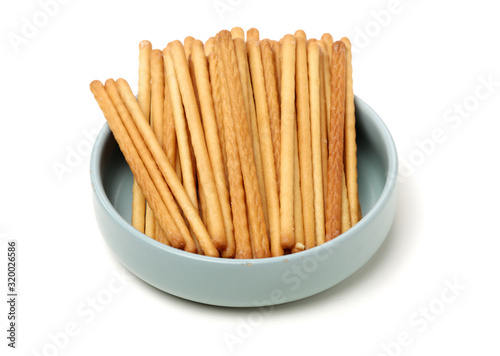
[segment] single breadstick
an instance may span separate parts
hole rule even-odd
[[[128,131],[125,127],[124,123],[108,93],[101,82],[94,81],[90,84],[90,88],[103,113],[124,156],[133,174],[136,178],[139,185],[159,221],[160,224],[164,231],[173,231],[171,227],[175,226],[158,190],[145,166],[143,161]],[[170,235],[171,240],[175,247],[180,248],[184,247],[184,242],[180,235]],[[121,100],[118,94],[115,99]],[[149,124],[144,123],[149,129]],[[145,121],[144,116],[140,119]],[[125,116],[130,114],[127,112]],[[148,155],[146,151],[145,157]],[[138,109],[140,113],[140,107]]]
[[[198,191],[199,207],[200,217],[201,217],[204,224],[207,228],[208,230],[207,215],[207,208],[205,195],[203,191],[203,186],[201,185],[199,179],[198,182]]]
[[[257,40],[248,40],[247,44],[252,80],[254,91],[258,124],[260,146],[263,159],[263,167],[265,183],[267,204],[269,209],[269,223],[271,250],[272,256],[279,256],[284,254],[280,240],[280,231],[279,200],[276,176],[276,171],[274,161],[273,144],[271,132],[269,112],[266,91],[264,72],[261,56],[260,45]],[[275,80],[273,75],[272,80]]]
[[[120,93],[139,131],[158,166],[168,185],[176,199],[197,238],[205,255],[212,256],[219,256],[218,252],[211,240],[210,236],[202,222],[197,210],[191,201],[186,191],[168,160],[161,147],[155,139],[154,134],[150,127],[142,122],[143,116],[132,92],[126,81],[121,78],[116,81]]]
[[[247,30],[247,41],[252,40],[252,39],[255,40],[259,41],[260,38],[258,37],[260,36],[259,33],[258,29],[254,28],[250,28],[252,29]]]
[[[220,89],[220,79],[218,73],[218,59],[215,52],[211,52],[208,56],[209,67],[210,75],[210,79],[214,104],[215,113],[216,118],[220,144],[226,180],[226,185],[228,185],[228,163],[226,155],[225,139],[223,122],[223,118],[222,101]]]
[[[287,35],[283,38],[282,51],[282,68],[281,117],[281,147],[280,152],[281,156],[280,171],[280,218],[281,244],[284,249],[291,248],[295,245],[294,226],[294,179],[290,178],[294,176],[294,160],[293,156],[294,138],[295,116],[295,73],[296,41],[293,35]]]
[[[171,246],[171,244],[168,239],[166,234],[161,227],[161,226],[158,220],[156,220],[156,222],[157,228],[155,228],[157,232],[157,241],[158,241],[168,246]]]
[[[332,54],[333,42],[334,44],[333,38],[330,33],[325,33],[324,35],[323,33],[321,40],[325,43],[327,52],[330,59],[331,61]]]
[[[302,203],[300,185],[300,166],[298,153],[297,128],[294,124],[294,137],[293,148],[294,170],[293,174],[294,180],[293,184],[294,206],[293,217],[294,215],[294,228],[295,244],[291,251],[293,253],[299,252],[305,250],[305,242],[303,220],[302,207]]]
[[[322,40],[319,43],[323,51],[323,63],[324,73],[325,91],[326,113],[326,127],[328,128],[330,127],[331,95],[331,72],[330,63],[331,57],[328,51],[326,41]]]
[[[184,40],[184,49],[186,58],[189,59],[191,52],[191,44],[194,39],[192,36],[186,36]]]
[[[144,115],[149,119],[150,99],[150,63],[149,59],[152,47],[151,43],[148,41],[141,41],[139,45],[139,83],[138,98],[144,111]],[[138,230],[145,234],[146,200],[134,177],[132,192],[132,225]]]
[[[168,44],[175,67],[176,77],[178,82],[185,111],[198,170],[200,183],[203,187],[203,192],[207,201],[210,202],[210,209],[207,210],[207,219],[209,232],[213,242],[219,251],[224,250],[227,246],[227,241],[223,216],[215,181],[206,144],[205,137],[196,98],[189,71],[188,63],[185,57],[182,44],[178,41],[174,41]]]
[[[179,248],[185,244],[185,250],[191,252],[196,252],[195,244],[184,221],[170,190],[165,181],[146,145],[135,128],[134,122],[119,93],[116,83],[111,79],[106,82],[106,89],[122,120],[145,166],[161,197],[167,208],[168,214],[165,218],[169,221],[169,225],[167,229],[156,229],[157,237],[161,238],[160,230],[164,230],[167,239],[171,242],[172,246]]]
[[[349,204],[347,195],[347,191],[345,177],[345,173],[343,169],[342,174],[342,229],[341,227],[342,234],[343,233],[350,229],[351,225],[351,222]]]
[[[245,194],[237,141],[231,108],[229,91],[222,61],[220,61],[218,54],[212,53],[209,57],[211,68],[211,79],[212,85],[216,87],[213,91],[215,94],[216,108],[219,108],[218,114],[223,126],[220,130],[223,144],[226,153],[227,167],[227,171],[233,219],[235,241],[236,247],[235,258],[240,259],[245,259],[252,258],[253,254],[248,225],[247,212],[245,200]],[[216,52],[220,53],[218,46]]]
[[[241,38],[241,39],[245,40],[245,35],[244,30],[240,27],[235,27],[231,29],[231,34],[233,39],[237,38]]]
[[[172,166],[176,167],[177,146],[177,142],[171,100],[168,84],[165,77],[164,92],[164,110],[163,133],[163,137],[162,142],[163,148]],[[166,74],[166,64],[164,61],[165,67],[164,71]]]
[[[208,57],[211,52],[215,52],[215,39],[214,37],[210,37],[206,42],[204,46],[204,51],[206,56]]]
[[[321,147],[322,161],[323,183],[323,189],[324,211],[326,211],[327,186],[328,162],[328,142],[327,138],[328,130],[326,114],[325,79],[324,70],[325,72],[325,65],[324,60],[326,52],[321,45],[323,43],[320,41],[317,42],[320,47],[320,54],[319,65],[320,69],[319,73],[320,79],[320,99],[321,129]],[[328,86],[330,86],[330,82],[328,80]]]
[[[325,241],[325,223],[324,206],[323,183],[322,140],[321,133],[322,129],[321,122],[320,82],[320,70],[319,66],[320,56],[320,50],[317,42],[313,41],[308,43],[307,51],[308,59],[309,85],[309,100],[310,110],[312,161],[313,171],[314,203],[315,231],[317,245],[322,245]]]
[[[278,91],[276,79],[276,73],[271,41],[267,40],[260,41],[260,44],[265,81],[270,123],[274,159],[276,175],[276,181],[280,182],[280,148],[281,144],[280,123],[280,111]],[[279,194],[279,182],[278,185],[278,196]]]
[[[241,77],[242,91],[244,97],[245,103],[246,117],[249,125],[252,142],[253,154],[256,168],[259,190],[262,202],[262,207],[264,214],[265,221],[267,230],[269,223],[267,202],[261,150],[259,140],[257,119],[253,91],[248,63],[247,51],[246,49],[245,42],[241,39],[238,38],[233,40],[236,53],[240,77]]]
[[[296,71],[297,113],[298,139],[298,147],[300,166],[302,200],[305,243],[307,249],[316,246],[315,229],[314,194],[311,140],[310,110],[309,105],[309,94],[308,81],[307,58],[306,37],[302,30],[296,31]]]
[[[336,237],[341,234],[342,216],[342,179],[343,165],[344,131],[345,98],[346,86],[346,48],[343,42],[338,41],[333,44],[331,63],[332,82],[331,125],[329,129],[329,139],[328,180],[326,224],[326,238],[328,241]]]
[[[222,251],[222,257],[234,257],[235,251],[234,231],[229,200],[229,194],[227,189],[226,180],[217,123],[215,115],[214,103],[212,93],[206,56],[205,56],[202,42],[198,40],[194,40],[191,44],[191,56],[198,89],[203,126],[209,156],[222,213],[227,243],[226,249]]]
[[[236,55],[233,42],[229,31],[222,31],[217,34],[217,51],[221,53],[221,57],[230,97],[231,110],[233,114],[238,147],[245,190],[251,233],[257,258],[268,257],[271,255],[269,245],[261,199],[257,177],[254,158],[252,154],[252,144],[250,134],[250,129],[248,125],[245,112],[244,97],[242,91],[242,82],[240,77]]]
[[[145,223],[145,234],[150,237],[154,239],[156,239],[156,230],[155,218],[153,210],[151,208],[147,202],[146,206]]]
[[[282,63],[281,46],[280,42],[276,41],[271,41],[272,45],[275,63],[276,73],[276,77],[278,93],[278,99],[280,103],[281,101],[281,77],[282,73],[281,69]]]
[[[196,187],[194,174],[193,163],[191,159],[190,147],[186,121],[184,113],[184,109],[177,81],[173,62],[168,49],[163,49],[165,65],[165,74],[170,94],[177,141],[177,147],[182,174],[183,184],[195,208],[198,208]]]
[[[355,111],[353,87],[352,66],[351,42],[345,37],[340,40],[345,44],[346,50],[346,97],[345,128],[345,166],[347,193],[349,201],[349,205],[351,217],[351,225],[354,226],[361,218],[361,212],[359,206],[358,188],[357,179],[357,156],[356,133],[355,124],[356,120],[355,115]]]
[[[151,115],[150,122],[156,137],[162,146],[163,132],[163,119],[164,89],[163,55],[161,51],[157,49],[151,51],[150,58],[151,82]],[[154,233],[155,239],[161,241],[162,235],[160,232],[161,228],[158,221],[155,221]],[[146,219],[150,219],[152,212],[148,207],[146,214]]]

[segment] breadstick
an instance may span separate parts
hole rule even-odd
[[[221,53],[221,61],[223,65],[225,76],[227,80],[227,86],[230,94],[230,101],[236,133],[238,150],[240,159],[244,185],[245,189],[251,233],[257,258],[270,257],[269,243],[266,228],[257,178],[254,158],[252,154],[252,144],[245,111],[244,98],[242,91],[242,82],[239,73],[238,64],[233,42],[229,31],[220,31],[216,37],[217,43],[217,51]]]
[[[190,58],[191,50],[191,44],[194,39],[192,36],[186,36],[184,40],[184,49],[186,58],[188,59]]]
[[[198,240],[205,255],[212,256],[218,256],[219,254],[211,240],[210,236],[202,222],[197,210],[191,201],[186,191],[169,162],[161,147],[155,139],[154,134],[150,127],[142,122],[142,113],[127,82],[121,78],[116,81],[120,94],[133,118],[137,128],[143,138],[157,165],[176,199]]]
[[[252,39],[255,40],[259,41],[259,33],[258,29],[254,28],[250,28],[252,29],[247,30],[247,41],[252,40]]]
[[[206,42],[204,46],[205,55],[208,57],[210,53],[215,52],[215,39],[214,37],[210,37]]]
[[[219,201],[220,202],[227,243],[226,249],[222,251],[223,257],[233,257],[235,253],[234,231],[231,214],[231,210],[229,202],[229,194],[227,189],[226,180],[217,123],[216,123],[214,104],[206,58],[205,56],[202,42],[198,40],[194,40],[191,44],[191,57],[194,69],[198,91],[200,98],[200,105],[207,148],[213,173]]]
[[[266,197],[269,210],[269,224],[271,248],[272,256],[278,256],[283,255],[283,251],[280,240],[280,230],[279,201],[276,176],[276,171],[274,161],[273,144],[271,132],[269,112],[267,100],[266,89],[262,59],[259,42],[256,40],[248,40],[247,44],[252,80],[254,91],[258,124],[260,146],[263,159],[263,165],[266,193]],[[272,80],[275,80],[273,75]]]
[[[107,92],[102,83],[98,81],[93,81],[90,85],[91,90],[106,119],[121,150],[140,186],[155,213],[158,218],[160,224],[164,230],[173,232],[172,227],[173,222],[164,202],[142,160],[136,147],[133,142],[130,135],[125,127],[121,117],[109,95],[114,95],[114,100],[122,100],[117,93],[111,90]],[[180,248],[184,247],[184,241],[178,233],[169,236],[176,245],[175,247]],[[131,118],[127,111],[123,117]],[[122,105],[119,109],[123,112],[125,109]],[[145,157],[148,155],[146,151]]]
[[[357,147],[356,143],[355,116],[355,111],[353,87],[352,68],[352,60],[351,45],[350,40],[344,37],[340,40],[345,44],[346,50],[346,97],[345,128],[345,168],[347,192],[351,217],[351,225],[354,226],[361,218],[361,214],[359,206],[358,188],[357,181]]]
[[[228,183],[228,166],[226,154],[225,139],[223,122],[223,118],[222,101],[220,89],[220,79],[218,73],[218,60],[215,52],[211,52],[208,56],[209,67],[210,75],[210,79],[214,104],[215,114],[217,125],[223,163],[226,181],[226,186]]]
[[[177,166],[176,165],[177,149],[177,143],[174,120],[171,101],[170,93],[168,85],[166,78],[165,77],[164,92],[164,112],[163,133],[163,137],[162,142],[163,148],[169,160],[173,167]],[[166,63],[164,62],[165,70],[164,68],[164,73],[166,73]]]
[[[180,90],[189,129],[199,175],[200,184],[203,186],[203,192],[207,201],[210,202],[210,208],[207,212],[207,219],[209,232],[214,244],[219,251],[224,250],[227,246],[227,241],[222,211],[218,195],[215,181],[206,144],[205,137],[196,100],[194,89],[191,81],[188,64],[183,52],[184,52],[182,44],[178,41],[174,41],[168,44],[175,67],[175,71]]]
[[[253,91],[247,57],[247,52],[245,46],[245,42],[241,39],[238,38],[233,40],[236,53],[240,77],[241,77],[242,88],[245,104],[246,116],[250,130],[249,132],[252,140],[252,145],[259,189],[266,226],[266,230],[269,225],[268,218],[268,212],[262,160],[258,132],[258,128],[256,112]]]
[[[268,40],[262,40],[260,44],[265,81],[270,123],[274,159],[276,175],[276,181],[280,182],[280,147],[281,143],[280,124],[280,114],[279,99],[276,78],[275,62],[274,61],[271,42]],[[278,186],[278,196],[279,194],[279,183]]]
[[[313,173],[311,143],[311,134],[308,81],[307,58],[306,37],[302,30],[296,31],[296,69],[297,115],[298,137],[298,149],[300,165],[302,203],[303,209],[303,216],[305,243],[307,249],[316,246],[315,228],[314,195]]]
[[[147,202],[146,204],[145,227],[145,234],[150,237],[154,239],[156,239],[156,233],[155,228],[156,228],[154,212],[151,208]]]
[[[293,146],[294,172],[293,171],[294,180],[293,184],[294,206],[293,217],[294,215],[294,228],[295,244],[291,251],[293,253],[299,252],[305,250],[305,242],[303,222],[302,207],[302,203],[300,185],[300,166],[298,153],[297,130],[296,124],[294,125],[293,132],[294,139]]]
[[[227,82],[224,72],[223,64],[219,59],[218,54],[212,53],[209,57],[211,68],[211,80],[212,84],[216,88],[212,91],[216,94],[214,97],[216,108],[219,108],[220,117],[223,127],[220,131],[223,138],[221,142],[225,148],[227,164],[227,171],[233,219],[235,241],[236,247],[235,258],[240,259],[245,259],[252,258],[253,254],[248,225],[247,212],[245,201],[245,193],[243,185],[243,180],[236,136],[230,102],[230,95],[228,91]]]
[[[240,27],[235,27],[231,29],[231,33],[233,40],[236,38],[240,38],[244,40],[245,40],[245,34],[242,28]]]
[[[182,174],[183,184],[195,208],[198,208],[197,196],[193,165],[191,158],[188,133],[181,97],[177,81],[173,62],[168,49],[163,49],[165,65],[165,73],[169,89],[173,113],[174,123],[176,133],[178,148],[179,158]]]
[[[327,207],[326,220],[326,238],[328,241],[340,235],[342,222],[342,184],[344,137],[345,91],[346,93],[346,48],[343,42],[338,41],[333,44],[331,61],[332,87],[331,119],[328,138],[329,143]]]
[[[324,73],[325,69],[325,65],[324,61],[326,52],[323,48],[325,48],[321,41],[318,41],[320,56],[319,62],[320,92],[320,104],[321,126],[321,143],[322,161],[323,183],[323,189],[324,211],[326,211],[327,180],[328,154],[328,143],[327,136],[328,130],[326,114],[325,79],[325,75]],[[328,81],[328,86],[330,86],[330,81]]]
[[[342,173],[342,217],[341,232],[343,233],[350,229],[351,225],[351,222],[349,204],[347,195],[347,191],[345,177],[345,172],[343,168]]]
[[[327,52],[330,59],[331,61],[333,44],[334,43],[333,38],[330,33],[326,33],[324,34],[323,34],[321,39],[324,43],[326,47]]]
[[[162,52],[157,49],[151,51],[150,58],[151,82],[151,117],[150,119],[152,127],[156,137],[162,146],[163,132],[163,118],[164,88],[163,57]],[[155,219],[154,235],[156,239],[160,241],[162,236],[160,232],[161,229],[157,220]],[[146,218],[152,215],[151,209],[147,209]]]
[[[106,89],[121,118],[124,125],[126,127],[130,137],[140,155],[143,162],[163,201],[166,205],[169,216],[166,217],[170,223],[165,233],[165,237],[171,242],[172,246],[179,248],[183,244],[185,244],[185,250],[191,252],[196,252],[196,247],[194,242],[185,223],[169,188],[165,183],[165,181],[146,145],[135,128],[134,122],[119,93],[116,83],[111,79],[106,82]],[[156,230],[158,238],[161,238],[160,228]]]
[[[323,51],[323,64],[324,72],[325,92],[326,114],[326,127],[328,128],[330,127],[331,95],[331,87],[330,83],[331,83],[330,63],[331,57],[328,51],[326,41],[322,40],[319,43]]]
[[[280,218],[281,244],[284,249],[291,248],[295,245],[294,226],[294,179],[290,179],[294,174],[294,160],[293,156],[294,138],[295,116],[295,63],[296,41],[293,35],[287,35],[283,38],[282,51],[282,70],[281,115],[281,147],[280,151],[281,155],[280,172]]]
[[[271,41],[272,45],[275,63],[276,73],[277,88],[278,94],[278,99],[280,103],[281,101],[281,77],[282,73],[281,68],[282,61],[281,50],[281,46],[280,42],[276,41]]]
[[[144,114],[149,120],[150,96],[150,63],[149,58],[152,47],[151,43],[148,41],[141,41],[139,45],[139,82],[138,99],[142,108],[145,110]],[[134,177],[132,192],[132,225],[138,230],[145,234],[146,200]]]
[[[323,184],[322,139],[321,134],[322,129],[321,122],[320,82],[320,70],[319,65],[320,57],[319,46],[314,40],[308,43],[307,51],[308,59],[310,110],[311,149],[312,153],[314,201],[314,212],[315,226],[316,244],[321,246],[325,241],[325,222],[324,207]]]

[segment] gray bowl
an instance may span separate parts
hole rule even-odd
[[[207,257],[185,252],[162,244],[139,232],[131,226],[131,193],[133,177],[108,126],[104,126],[95,142],[91,159],[91,179],[93,190],[93,200],[96,218],[103,237],[119,261],[138,277],[157,288],[175,296],[202,303],[221,306],[246,307],[274,305],[293,301],[308,297],[328,289],[351,275],[371,258],[386,238],[393,221],[397,206],[397,177],[398,167],[396,147],[386,126],[376,113],[357,97],[355,103],[356,107],[358,156],[359,194],[363,217],[361,221],[347,232],[321,246],[292,255],[254,260],[238,260]]]

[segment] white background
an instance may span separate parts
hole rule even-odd
[[[220,0],[230,8],[220,16],[213,6],[213,0],[185,1],[65,1],[44,20],[38,0],[1,2],[0,9],[0,112],[1,202],[0,292],[0,354],[45,355],[158,355],[169,354],[238,355],[272,354],[391,355],[491,355],[499,353],[500,290],[498,281],[500,237],[496,225],[499,213],[498,162],[500,122],[500,22],[492,0],[309,1]],[[133,85],[137,83],[137,43],[146,38],[161,50],[170,41],[191,35],[204,41],[222,29],[258,27],[262,37],[277,39],[302,27],[311,38],[329,32],[337,39],[347,35],[358,49],[353,58],[355,92],[378,112],[394,135],[403,167],[398,211],[392,230],[380,250],[363,268],[342,283],[312,298],[274,308],[264,315],[257,310],[218,308],[196,304],[162,293],[134,277],[112,295],[112,300],[92,316],[90,299],[102,294],[123,270],[105,244],[96,225],[91,204],[88,139],[104,122],[88,86],[91,80],[124,77]],[[18,348],[14,353],[6,347],[6,240],[13,238],[19,242]],[[23,36],[24,20],[41,25],[36,31]],[[81,154],[68,165],[68,152],[79,149]],[[59,178],[53,167],[59,164],[69,167]],[[61,336],[67,326],[76,329],[77,336]],[[22,43],[12,44],[13,36],[23,37]],[[480,83],[488,81],[495,83],[489,89]],[[440,131],[439,142],[429,142]],[[453,294],[448,285],[459,284]],[[427,319],[421,314],[431,306]]]

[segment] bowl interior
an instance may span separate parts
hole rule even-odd
[[[373,135],[377,132],[376,127],[379,123],[369,117],[373,111],[357,97],[356,102],[357,129],[358,183],[359,197],[363,217],[370,211],[380,197],[386,183],[389,172],[390,151],[386,141],[378,135]],[[103,147],[101,165],[101,177],[105,193],[113,207],[127,222],[131,221],[132,192],[133,176],[116,142],[109,132]]]

